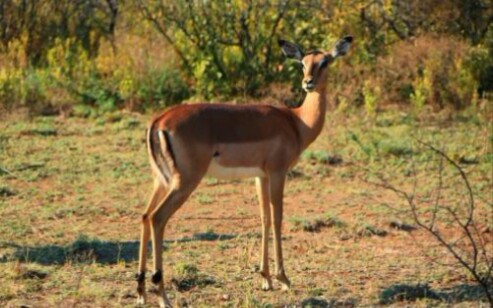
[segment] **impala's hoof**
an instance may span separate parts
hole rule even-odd
[[[161,282],[162,280],[162,272],[163,271],[159,270],[154,273],[153,274],[151,278],[152,283],[157,284]]]
[[[281,289],[282,291],[286,291],[290,290],[291,285],[290,285],[289,281],[288,283],[281,283]]]
[[[262,284],[261,289],[265,291],[271,290],[272,288],[272,282],[271,277],[268,270],[265,270],[257,272],[262,276]]]
[[[140,296],[140,294],[137,298],[137,305],[144,305],[146,304],[146,300],[145,296]]]
[[[263,291],[267,291],[272,290],[272,281],[269,279],[263,279],[262,282],[262,287],[261,287]]]
[[[284,273],[283,271],[276,276],[276,278],[281,284],[282,285],[281,290],[286,291],[290,289],[291,285],[291,284],[289,280]]]

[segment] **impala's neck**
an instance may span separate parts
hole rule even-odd
[[[303,103],[300,107],[293,110],[294,113],[299,120],[298,123],[298,130],[299,130],[302,143],[302,149],[305,149],[315,140],[322,130],[325,118],[326,108],[326,96],[325,89],[308,93]]]

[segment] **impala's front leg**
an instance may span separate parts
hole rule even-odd
[[[145,275],[146,271],[147,251],[147,245],[149,240],[150,234],[150,216],[153,211],[158,204],[162,201],[165,195],[166,190],[162,183],[160,179],[156,177],[154,181],[154,188],[150,199],[144,214],[142,217],[142,228],[140,241],[139,256],[139,268],[136,279],[138,284],[137,289],[138,294],[137,303],[140,304],[145,304],[146,300],[145,289]]]
[[[269,232],[271,224],[271,218],[269,206],[270,202],[269,181],[269,177],[265,177],[259,178],[259,176],[256,180],[257,191],[260,207],[261,218],[262,224],[262,245],[261,252],[260,273],[262,276],[262,290],[268,290],[272,289],[272,281],[270,275],[269,269],[268,250],[268,246]]]
[[[290,287],[290,282],[285,273],[283,262],[282,250],[281,235],[281,230],[283,211],[283,195],[286,172],[276,172],[270,176],[270,186],[271,208],[271,215],[274,227],[273,229],[274,233],[274,244],[276,272],[276,278],[282,285],[282,290],[288,290]]]

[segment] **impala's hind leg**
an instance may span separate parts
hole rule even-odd
[[[142,228],[140,241],[139,258],[139,269],[137,275],[137,284],[138,282],[137,290],[138,294],[137,303],[140,304],[145,304],[146,299],[145,286],[145,274],[146,270],[147,250],[147,245],[149,240],[150,234],[150,218],[151,214],[155,209],[158,204],[164,199],[166,193],[166,189],[160,179],[157,176],[154,181],[154,186],[153,191],[145,212],[142,217]]]
[[[269,232],[271,224],[271,215],[269,206],[270,202],[269,179],[268,177],[264,177],[260,178],[256,178],[256,184],[258,197],[260,206],[260,210],[262,225],[262,245],[261,254],[260,269],[260,273],[262,277],[262,290],[268,290],[272,289],[272,281],[270,276],[269,267],[268,250],[268,246]]]
[[[168,299],[164,288],[162,265],[162,254],[164,231],[166,225],[168,221],[177,210],[179,209],[199,183],[200,179],[192,182],[188,181],[181,185],[179,180],[175,178],[172,182],[168,193],[162,202],[155,209],[151,216],[151,229],[153,249],[154,271],[152,278],[152,282],[158,285],[158,293],[160,297],[160,307],[171,307],[171,304]]]

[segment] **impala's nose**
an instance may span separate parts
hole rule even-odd
[[[305,90],[313,90],[315,88],[315,84],[313,78],[306,78],[304,81],[304,86]]]

